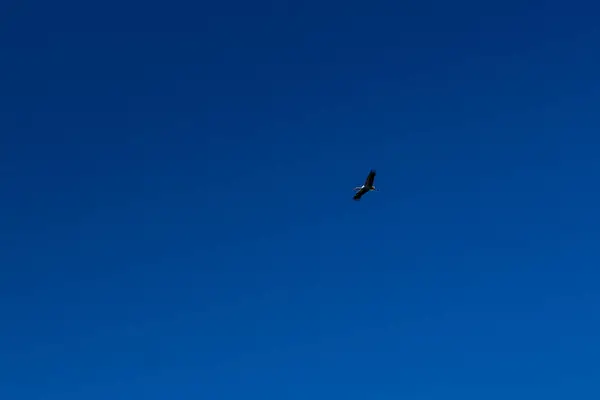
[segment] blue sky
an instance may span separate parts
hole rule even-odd
[[[600,91],[598,5],[573,2],[406,2],[308,1],[292,3],[230,2],[54,1],[7,1],[0,8],[0,398],[13,400],[128,399],[461,399],[597,399],[600,393],[599,201]],[[377,191],[354,203],[352,188],[362,183],[370,168],[378,169]]]

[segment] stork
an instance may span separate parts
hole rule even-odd
[[[353,197],[354,200],[359,201],[364,194],[370,191],[377,191],[373,183],[374,183],[374,179],[376,174],[376,170],[371,170],[366,179],[364,185],[360,186],[354,188],[355,194]]]

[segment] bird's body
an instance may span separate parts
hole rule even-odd
[[[365,183],[361,186],[354,188],[355,192],[356,192],[353,198],[353,199],[357,201],[360,200],[363,195],[370,191],[376,191],[376,189],[374,185],[374,179],[376,174],[376,170],[371,170],[369,174],[366,179]]]

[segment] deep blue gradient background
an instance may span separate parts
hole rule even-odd
[[[256,399],[456,399],[465,400],[600,399],[599,199],[600,5],[573,2],[359,1],[249,2],[29,1],[8,0],[0,6],[0,396],[6,400]],[[352,188],[362,183],[370,168],[376,168],[379,191],[352,202]]]

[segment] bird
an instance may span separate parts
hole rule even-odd
[[[377,190],[373,184],[374,183],[374,179],[376,175],[376,171],[372,169],[369,173],[363,185],[354,188],[355,194],[353,197],[354,200],[359,201],[364,194],[370,191],[375,191]]]

